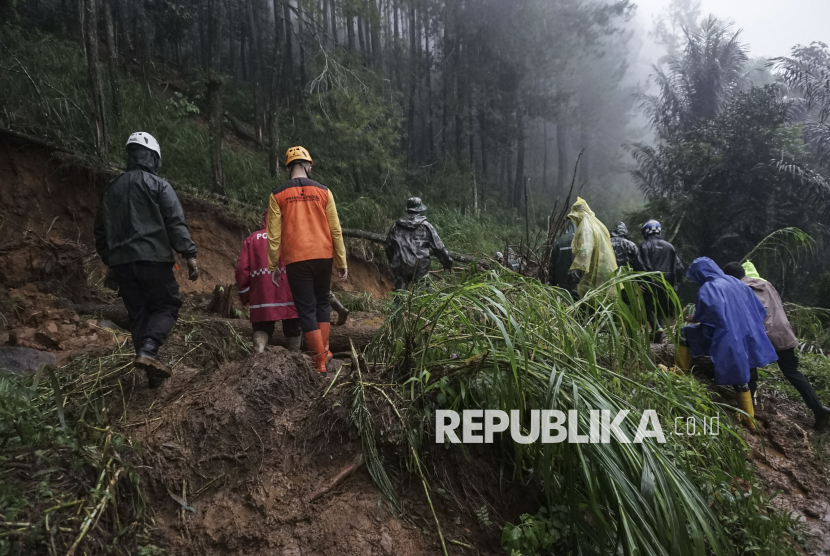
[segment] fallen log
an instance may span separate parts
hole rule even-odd
[[[341,352],[350,351],[352,341],[357,349],[365,348],[371,341],[383,322],[383,317],[379,313],[351,312],[347,324],[340,326],[332,326],[330,330],[330,352]],[[106,319],[123,328],[128,329],[128,321],[126,309],[120,304],[107,305],[103,304],[80,304],[72,307],[80,315],[93,315]],[[232,319],[199,315],[198,318],[206,322],[223,322],[230,326],[244,338],[250,338],[253,333],[251,323],[246,319]],[[279,323],[269,345],[287,346]]]
[[[350,237],[374,242],[384,244],[386,239],[385,235],[362,230],[342,228],[342,232],[345,237]],[[464,263],[469,263],[476,262],[478,259],[469,255],[459,253],[450,251],[449,253],[453,260]]]

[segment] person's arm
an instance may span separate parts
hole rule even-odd
[[[235,276],[239,297],[243,305],[248,305],[250,296],[250,264],[249,251],[250,241],[246,239],[239,254],[236,267]]]
[[[160,180],[158,199],[158,204],[170,243],[174,250],[186,259],[194,258],[197,254],[197,248],[191,237],[180,202],[175,192],[167,182]]]
[[[631,265],[633,270],[638,272],[642,272],[646,269],[641,258],[639,249],[637,247],[632,241],[631,244]]]
[[[103,198],[98,206],[94,228],[94,237],[96,250],[105,265],[109,266],[108,261],[109,251],[103,214]]]
[[[453,261],[447,249],[444,245],[434,227],[429,222],[425,222],[422,224],[426,226],[430,234],[430,248],[442,264],[443,268],[447,270],[451,269],[453,265]]]
[[[639,258],[642,265],[642,270],[645,272],[649,272],[653,271],[646,243],[642,243],[639,248]]]
[[[394,246],[395,244],[393,235],[397,224],[393,224],[388,233],[384,244],[384,248],[387,259],[387,261],[391,264],[394,257]]]
[[[268,268],[272,273],[277,270],[279,259],[279,252],[281,240],[281,210],[274,194],[270,195],[267,219],[266,231],[268,239]]]
[[[346,251],[341,227],[333,195],[329,190],[326,208],[326,214],[331,234],[334,250],[334,267],[337,269],[347,269]]]

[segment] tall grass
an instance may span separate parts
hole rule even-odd
[[[792,521],[785,517],[768,518],[760,491],[742,492],[737,483],[752,483],[752,471],[746,461],[746,445],[722,409],[693,378],[656,369],[650,358],[638,278],[624,275],[576,303],[566,292],[508,272],[484,274],[468,274],[455,283],[433,282],[432,286],[401,295],[370,353],[371,360],[384,362],[398,382],[398,395],[408,401],[406,414],[421,443],[432,442],[433,411],[441,408],[519,410],[525,435],[531,410],[578,410],[578,430],[585,434],[590,428],[590,410],[631,411],[621,429],[632,440],[644,410],[656,410],[667,436],[665,445],[648,439],[641,443],[595,443],[519,444],[505,434],[500,440],[514,455],[514,472],[536,482],[547,499],[548,516],[564,505],[567,511],[558,513],[565,524],[549,539],[556,544],[536,548],[582,554],[732,554],[759,539],[776,547]],[[675,418],[696,420],[698,427],[712,417],[720,417],[720,435],[673,435]],[[613,292],[626,289],[633,311]]]

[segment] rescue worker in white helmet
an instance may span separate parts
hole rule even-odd
[[[158,352],[177,320],[182,301],[179,295],[179,287],[174,274],[175,253],[186,258],[189,279],[194,282],[201,274],[197,258],[197,248],[191,237],[180,202],[171,186],[155,174],[161,165],[161,150],[155,138],[145,131],[132,133],[126,143],[127,171],[113,180],[104,192],[98,208],[94,231],[96,249],[102,260],[110,268],[104,285],[118,291],[127,310],[134,347],[136,351],[135,366],[145,370],[150,388],[156,388],[171,375],[171,369],[159,359]]]

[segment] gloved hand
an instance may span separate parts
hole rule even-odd
[[[187,260],[187,263],[189,272],[188,277],[190,281],[196,281],[200,277],[201,273],[201,269],[199,265],[198,261],[196,257],[192,257]]]
[[[584,274],[585,273],[581,270],[570,270],[569,272],[569,276],[571,280],[575,283],[578,283],[582,278]]]
[[[113,269],[108,269],[103,282],[104,287],[112,291],[118,292],[119,288],[118,283]]]

